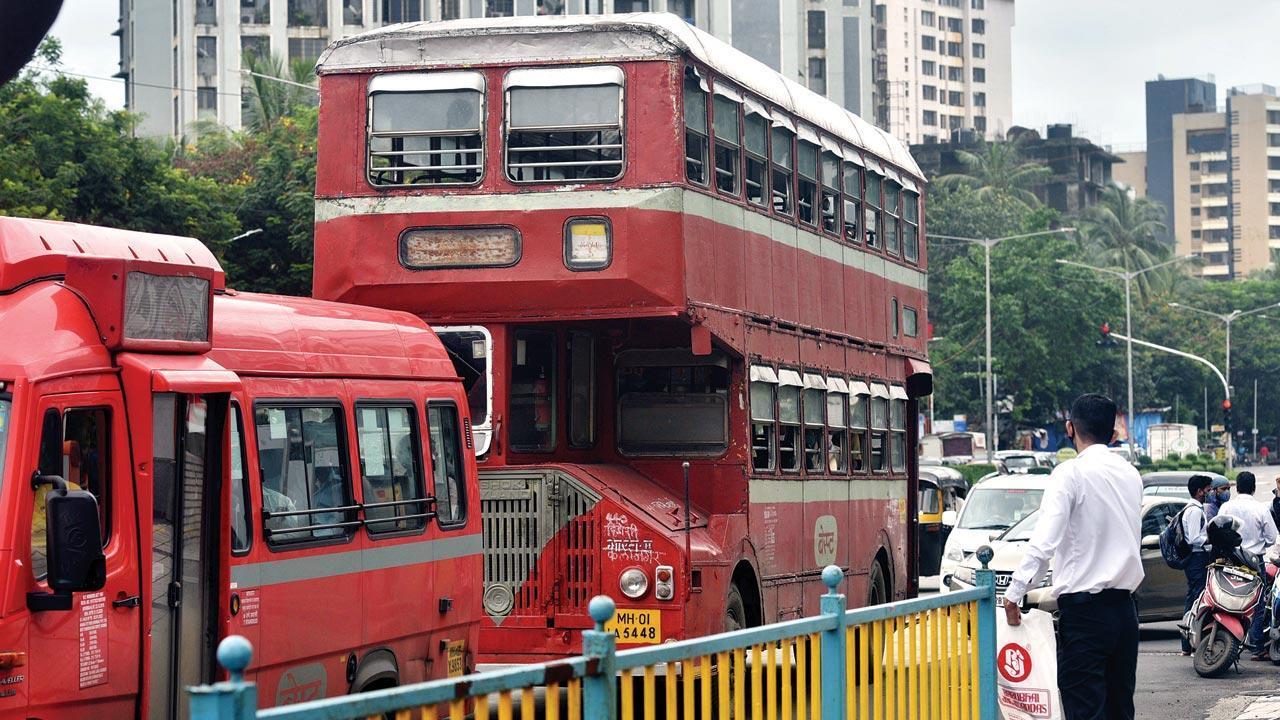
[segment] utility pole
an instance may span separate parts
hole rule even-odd
[[[1253,422],[1252,426],[1253,444],[1253,454],[1256,458],[1258,451],[1258,421],[1257,417],[1258,407],[1258,380],[1255,376],[1253,396]]]

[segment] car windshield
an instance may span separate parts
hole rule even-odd
[[[962,529],[1007,529],[1039,508],[1043,493],[1041,489],[1005,488],[984,488],[980,486],[969,494],[959,525]]]
[[[1007,530],[996,539],[1009,542],[1022,542],[1029,541],[1037,523],[1039,515],[1038,510],[1027,515]]]
[[[1011,456],[1004,459],[1005,464],[1007,469],[1011,470],[1018,469],[1024,469],[1036,467],[1039,464],[1034,456]]]
[[[1186,491],[1185,487],[1177,485],[1147,485],[1143,490],[1143,495],[1150,496],[1158,496],[1181,497],[1186,496]]]

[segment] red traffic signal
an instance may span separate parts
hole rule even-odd
[[[1111,330],[1108,322],[1104,322],[1100,329],[1102,334],[1104,338],[1110,335]]]
[[[1100,328],[1101,337],[1096,344],[1101,347],[1113,347],[1117,344],[1115,340],[1111,335],[1111,330],[1109,322],[1104,322]]]
[[[1232,406],[1232,402],[1228,399],[1224,399],[1222,406],[1224,410],[1230,410]]]

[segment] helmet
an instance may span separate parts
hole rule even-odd
[[[1238,519],[1230,515],[1219,514],[1210,521],[1207,528],[1208,541],[1216,551],[1224,551],[1239,547],[1242,541],[1240,534],[1241,523]]]

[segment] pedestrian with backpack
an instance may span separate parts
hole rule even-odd
[[[1188,479],[1188,491],[1191,499],[1177,519],[1180,523],[1187,549],[1186,561],[1183,568],[1186,575],[1188,587],[1184,607],[1184,615],[1203,591],[1205,587],[1208,566],[1212,559],[1211,548],[1207,545],[1206,520],[1203,503],[1212,490],[1213,479],[1207,475],[1197,474]],[[1189,657],[1193,650],[1188,639],[1185,635],[1182,640],[1182,654]]]

